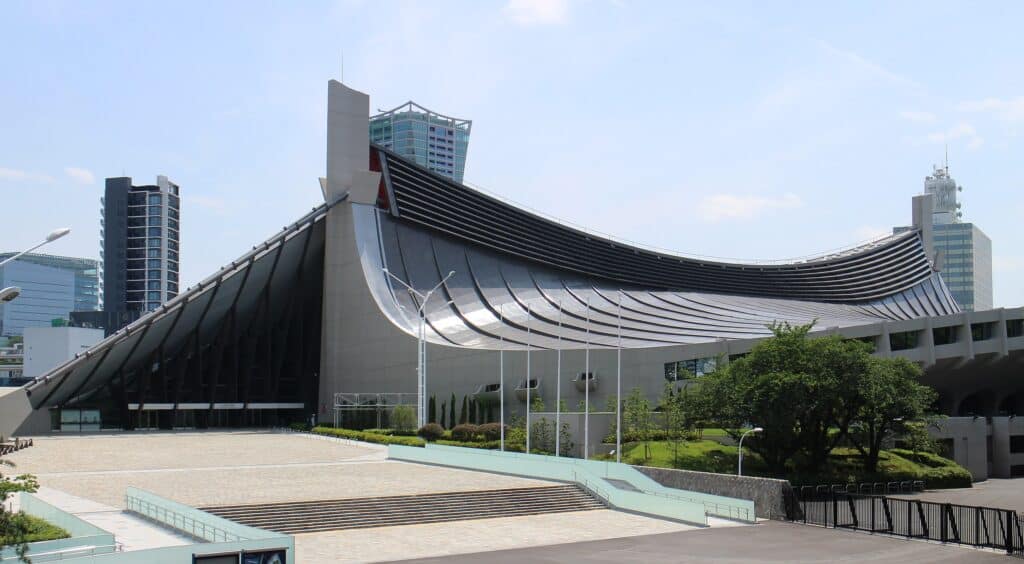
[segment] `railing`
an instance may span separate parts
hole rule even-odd
[[[871,482],[836,484],[824,484],[812,486],[795,486],[796,490],[826,493],[834,491],[848,493],[854,493],[872,495],[879,495],[911,493],[924,491],[926,485],[922,480],[911,481]]]
[[[156,504],[126,494],[126,508],[143,516],[158,522],[166,524],[175,529],[189,533],[194,537],[211,542],[229,542],[249,540],[248,538],[228,531],[207,522]]]
[[[33,552],[28,555],[33,563],[60,561],[67,559],[76,559],[88,556],[94,556],[123,551],[123,546],[119,543],[109,545],[97,546],[71,547],[64,549],[38,553]],[[23,562],[20,556],[12,556],[0,558],[0,562]]]
[[[795,494],[788,516],[793,521],[833,528],[842,528],[903,537],[929,540],[972,547],[997,549],[1018,557],[1024,557],[1024,534],[1021,516],[1012,510],[932,502],[909,498],[901,498],[835,491],[824,492],[805,487]]]

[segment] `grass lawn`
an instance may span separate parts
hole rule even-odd
[[[795,475],[785,476],[795,485],[858,482],[923,480],[928,488],[970,487],[971,479],[968,471],[954,462],[930,453],[919,453],[898,449],[881,452],[877,474],[867,475],[862,472],[860,455],[853,449],[836,449],[830,457],[828,468],[812,475]],[[737,469],[738,449],[734,446],[726,446],[713,440],[703,440],[678,442],[678,453],[675,445],[667,441],[650,441],[649,459],[645,455],[644,443],[636,442],[624,444],[622,461],[630,464],[730,474],[735,474]],[[744,455],[744,475],[766,476],[763,464],[758,456],[746,451]],[[613,461],[614,456],[604,455],[596,458]]]
[[[71,537],[68,532],[42,519],[22,513],[12,516],[12,521],[25,527],[27,533],[24,542],[28,543],[61,539]],[[18,540],[6,537],[0,537],[0,546],[6,546]]]

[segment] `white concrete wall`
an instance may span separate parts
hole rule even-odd
[[[37,377],[73,358],[75,354],[83,352],[104,339],[104,331],[100,329],[92,329],[72,327],[31,327],[25,329],[24,340],[24,377]]]

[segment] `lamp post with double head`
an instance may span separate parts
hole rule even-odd
[[[10,257],[0,262],[0,268],[16,260],[22,256],[58,239],[70,233],[71,228],[59,228],[49,233],[43,241],[28,249]],[[14,286],[0,289],[0,302],[5,303],[12,301],[20,295],[21,289]]]
[[[742,477],[743,446],[743,439],[748,435],[752,433],[759,433],[763,431],[763,427],[755,427],[743,433],[739,441],[738,450],[738,470],[737,475]]]
[[[401,284],[411,295],[415,297],[414,302],[418,299],[417,314],[419,321],[418,331],[417,372],[418,380],[417,403],[417,410],[418,428],[426,424],[426,344],[425,337],[426,315],[426,308],[431,297],[455,272],[451,271],[435,286],[425,293],[420,292],[392,273],[387,268],[383,268],[383,272],[390,278]],[[450,300],[441,307],[449,305],[455,300]]]

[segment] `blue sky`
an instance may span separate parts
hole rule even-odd
[[[0,22],[0,193],[3,197],[2,250],[22,249],[56,226],[72,226],[72,235],[46,248],[49,253],[96,257],[99,249],[99,203],[104,177],[127,175],[144,184],[165,173],[183,187],[182,279],[193,284],[321,202],[317,179],[324,171],[326,81],[333,77],[370,94],[373,108],[389,108],[410,99],[443,113],[474,120],[465,179],[537,210],[644,244],[685,252],[745,259],[796,257],[847,246],[910,221],[910,201],[948,143],[951,173],[963,187],[964,215],[993,238],[996,306],[1024,306],[1024,259],[1019,232],[1024,210],[1024,77],[1021,3],[898,2],[716,3],[533,0],[444,2],[36,2],[6,2]]]

